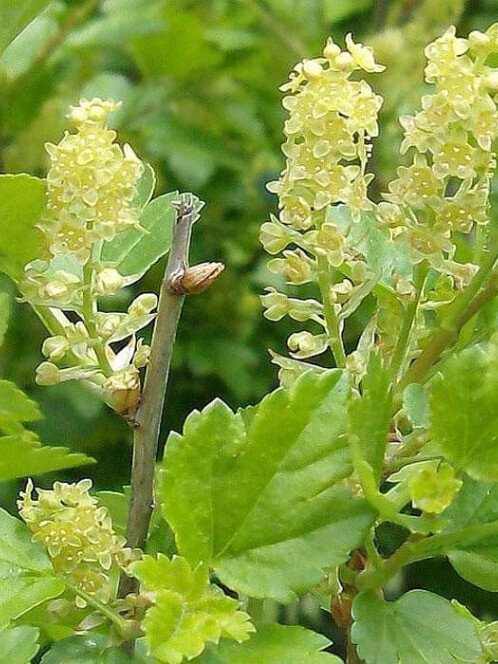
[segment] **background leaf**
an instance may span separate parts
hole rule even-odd
[[[10,308],[10,298],[9,294],[4,292],[0,292],[0,346],[2,345],[7,331],[9,318]]]
[[[71,453],[67,447],[42,445],[35,436],[19,435],[21,436],[6,436],[0,437],[0,481],[16,478],[37,476],[45,473],[68,468],[96,463],[94,459],[82,453]]]
[[[10,381],[0,380],[0,428],[6,435],[0,437],[0,481],[16,478],[42,474],[51,471],[87,464],[94,463],[93,459],[81,453],[72,453],[65,447],[42,445],[36,434],[25,429],[21,423],[35,421],[41,419],[42,415],[36,403],[30,399]]]
[[[183,437],[173,433],[166,446],[159,490],[165,516],[175,532],[180,552],[194,564],[202,560],[210,563],[223,582],[240,592],[257,597],[270,597],[285,602],[294,598],[295,594],[320,582],[324,568],[331,568],[345,561],[350,551],[361,543],[364,532],[373,520],[373,513],[363,500],[355,498],[339,481],[351,473],[349,451],[343,435],[346,427],[346,402],[349,392],[347,377],[334,370],[318,376],[310,371],[300,377],[289,390],[279,389],[267,396],[247,418],[233,412],[219,400],[213,402],[201,413],[194,411],[185,422]]]
[[[427,662],[442,664],[454,664],[461,661],[477,662],[482,655],[482,648],[475,622],[471,617],[466,617],[447,601],[441,597],[422,590],[416,590],[405,594],[397,601],[389,603],[384,601],[373,592],[361,593],[354,598],[352,611],[354,620],[351,633],[352,642],[356,644],[359,657],[367,664],[427,664]]]
[[[24,523],[0,509],[0,626],[5,626],[12,620],[19,617],[34,607],[49,599],[59,596],[64,590],[64,585],[61,579],[56,578],[51,565],[43,549],[39,544],[32,542],[30,531]]]
[[[335,656],[320,651],[328,646],[330,641],[321,635],[299,626],[286,626],[275,624],[265,624],[258,627],[257,632],[250,640],[242,644],[235,644],[227,642],[221,643],[217,646],[209,646],[203,655],[193,660],[193,664],[256,664],[275,664],[279,663],[286,664],[339,664],[343,661]]]
[[[42,416],[37,404],[12,383],[5,380],[0,380],[0,421],[8,419],[18,422],[27,422],[39,420]]]
[[[39,633],[39,629],[26,625],[7,628],[0,631],[0,651],[2,659],[9,664],[29,664],[38,651],[39,647],[37,642]]]
[[[12,0],[0,0],[0,53],[4,50],[7,45],[41,12],[50,4],[50,0],[22,0],[22,2],[12,2]]]
[[[478,538],[474,537],[470,538],[466,542],[464,536],[459,546],[452,547],[447,553],[450,562],[460,576],[481,588],[494,592],[498,592],[498,485],[477,481],[465,475],[463,485],[453,503],[443,516],[449,519],[449,524],[444,532],[449,533],[484,524],[497,523],[497,534]]]
[[[39,249],[40,235],[34,226],[39,222],[46,205],[45,183],[40,179],[24,174],[16,175],[0,175],[0,269],[15,278],[19,277],[25,264],[36,256]]]
[[[147,664],[145,660],[138,655],[131,657],[125,653],[121,648],[109,646],[109,639],[103,635],[93,634],[73,637],[58,642],[42,657],[41,664]]]
[[[490,361],[490,355],[481,348],[476,346],[465,350],[448,359],[439,375],[433,381],[430,388],[431,422],[432,440],[440,451],[457,466],[476,479],[487,480],[498,480],[498,370]]]

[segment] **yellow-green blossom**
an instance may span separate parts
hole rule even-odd
[[[106,508],[98,505],[98,500],[88,493],[93,483],[88,478],[73,484],[56,482],[51,490],[36,489],[38,498],[33,497],[34,484],[29,479],[26,488],[18,502],[19,512],[33,534],[33,540],[39,542],[46,548],[56,573],[66,578],[77,588],[97,597],[100,601],[108,602],[111,595],[111,585],[109,573],[113,565],[122,567],[131,557],[131,551],[125,548],[125,539],[114,532],[111,520]],[[78,597],[77,603],[80,607],[85,605]]]

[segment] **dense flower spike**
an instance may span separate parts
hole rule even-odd
[[[279,180],[268,185],[269,190],[278,195],[280,214],[262,225],[261,242],[270,254],[283,254],[269,262],[268,269],[292,284],[318,283],[324,303],[325,315],[317,314],[317,303],[309,306],[310,299],[301,303],[301,318],[294,316],[297,300],[289,309],[284,296],[274,291],[263,297],[263,304],[269,307],[265,316],[274,320],[288,314],[297,320],[312,319],[325,329],[325,334],[296,333],[290,336],[289,345],[295,358],[312,357],[331,347],[339,363],[341,352],[337,346],[342,316],[347,304],[364,286],[367,270],[357,267],[361,259],[357,248],[349,242],[348,233],[327,218],[327,207],[339,204],[348,205],[353,226],[363,211],[372,209],[373,205],[368,198],[367,189],[374,175],[365,172],[370,151],[369,139],[378,135],[377,116],[383,100],[363,81],[351,80],[355,71],[380,72],[384,68],[375,62],[371,49],[355,42],[349,34],[346,38],[347,51],[343,51],[329,38],[321,57],[299,63],[291,74],[290,79],[281,89],[286,93],[282,104],[289,114],[284,129],[286,140],[282,148],[286,158],[286,165]],[[347,263],[352,278],[344,281],[336,270]]]
[[[140,229],[139,222],[140,209],[132,204],[137,195],[137,184],[144,170],[143,165],[128,144],[122,148],[115,142],[116,132],[107,128],[108,117],[120,104],[95,98],[90,101],[82,100],[79,106],[72,108],[68,117],[75,130],[74,134],[67,132],[58,145],[46,144],[51,164],[47,177],[48,210],[42,228],[45,240],[45,260],[36,260],[26,266],[22,289],[25,296],[33,305],[51,308],[59,330],[44,342],[42,350],[48,361],[41,364],[37,372],[37,382],[48,385],[72,379],[89,381],[95,390],[113,407],[124,415],[132,415],[139,396],[140,386],[138,370],[147,360],[147,348],[141,345],[139,357],[135,333],[153,320],[158,298],[153,294],[141,294],[129,308],[128,313],[101,313],[98,309],[98,297],[113,295],[127,283],[116,267],[102,261],[102,247],[131,226]],[[130,342],[117,354],[110,345],[127,338]],[[81,319],[74,322],[74,312]],[[70,321],[66,311],[73,313]],[[56,366],[61,361],[65,368]]]
[[[455,277],[455,287],[466,284],[458,279],[458,264],[452,261],[455,250],[453,236],[455,232],[469,233],[476,224],[485,224],[488,220],[488,200],[491,178],[496,164],[493,144],[498,135],[498,117],[495,86],[498,70],[488,65],[485,58],[498,51],[495,25],[485,33],[473,32],[468,39],[457,38],[454,26],[425,49],[428,62],[425,71],[426,82],[434,86],[434,93],[422,97],[422,109],[413,116],[401,117],[401,123],[405,131],[401,153],[412,152],[412,165],[399,167],[397,179],[390,183],[386,199],[392,204],[392,208],[378,208],[379,218],[382,223],[386,223],[386,212],[397,221],[393,235],[397,241],[406,241],[410,247],[413,261],[417,263],[426,259],[434,267]]]
[[[55,482],[51,490],[37,489],[38,499],[33,498],[33,482],[29,480],[18,504],[20,514],[33,533],[33,540],[41,543],[47,550],[56,573],[66,578],[77,588],[105,603],[109,601],[111,594],[110,571],[113,566],[123,568],[131,559],[131,551],[125,547],[125,539],[116,535],[106,508],[99,506],[97,499],[90,495],[91,480],[85,479],[73,484]],[[75,603],[82,608],[86,603],[78,596]]]

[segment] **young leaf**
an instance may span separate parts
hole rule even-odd
[[[112,263],[121,275],[125,277],[128,284],[138,280],[153,264],[169,251],[171,243],[173,226],[176,216],[176,211],[172,204],[178,196],[178,192],[171,192],[153,200],[145,206],[139,220],[141,229],[132,228],[118,235],[110,242],[105,243],[102,252],[102,260]],[[202,203],[194,198],[197,213],[201,209]]]
[[[491,480],[498,480],[498,378],[495,367],[490,366],[485,352],[477,346],[463,351],[448,360],[440,373],[431,385],[431,430],[434,443],[447,458],[474,478],[486,481]]]
[[[179,192],[171,192],[153,200],[145,207],[140,217],[140,225],[142,229],[131,228],[124,232],[119,234],[110,242],[104,244],[102,255],[104,261],[113,263],[123,277],[136,277],[137,281],[157,260],[167,253],[171,245],[173,224],[175,219],[175,210],[172,205]]]
[[[39,629],[25,625],[6,628],[0,631],[0,651],[2,659],[9,664],[29,664],[38,651],[39,647],[37,642],[39,634]]]
[[[428,428],[430,420],[430,413],[428,393],[426,389],[421,385],[417,383],[412,383],[406,387],[403,393],[403,410],[410,419],[414,428]]]
[[[0,509],[0,626],[6,626],[10,620],[17,618],[34,607],[49,599],[59,596],[64,590],[64,585],[62,581],[54,576],[53,569],[42,547],[31,541],[31,534],[28,528],[19,520]]]
[[[0,53],[4,50],[9,43],[40,13],[50,4],[50,0],[24,0],[21,2],[11,2],[11,0],[0,0]]]
[[[6,436],[0,437],[0,481],[22,477],[34,476],[57,470],[96,463],[94,459],[81,453],[72,453],[65,447],[41,445],[35,434],[26,431],[20,435]]]
[[[166,664],[179,664],[184,658],[191,659],[202,653],[207,642],[217,643],[222,636],[240,642],[245,641],[254,629],[247,614],[238,610],[239,602],[225,595],[209,582],[209,574],[206,566],[199,566],[195,569],[191,568],[186,559],[175,556],[170,560],[160,553],[156,559],[148,555],[133,565],[132,572],[140,580],[142,587],[154,594],[154,605],[147,610],[143,624],[150,653],[160,662]]]
[[[22,274],[22,270],[25,264],[37,255],[39,244],[39,234],[35,227],[40,220],[46,205],[45,183],[40,179],[24,174],[15,175],[0,175],[0,269],[16,280]]]
[[[348,379],[340,371],[334,370],[318,375],[308,372],[299,377],[290,389],[279,389],[268,395],[248,417],[233,413],[223,402],[216,400],[206,407],[202,413],[195,411],[187,418],[182,435],[172,434],[167,443],[160,479],[160,494],[165,516],[175,532],[180,553],[195,564],[201,560],[211,564],[223,582],[240,592],[256,597],[270,597],[283,602],[291,601],[296,593],[319,583],[325,568],[331,568],[344,562],[352,549],[360,545],[365,531],[375,517],[364,500],[355,497],[340,481],[351,473],[351,466],[345,433],[347,420],[346,401],[349,395]]]
[[[384,368],[379,353],[372,353],[369,359],[367,371],[362,381],[362,393],[361,397],[351,402],[349,410],[350,422],[350,436],[354,439],[352,444],[354,452],[361,459],[367,461],[374,471],[375,479],[380,480],[385,451],[387,445],[391,414],[391,394],[390,387],[391,383],[388,371]]]
[[[498,591],[498,485],[476,481],[465,475],[462,488],[449,509],[444,513],[443,517],[449,519],[449,524],[443,533],[450,533],[458,531],[462,536],[458,544],[450,548],[447,553],[450,562],[460,576],[481,588],[494,592]],[[469,532],[468,536],[464,535],[466,530],[485,524],[496,524],[496,534],[489,534],[478,537]]]
[[[43,656],[40,664],[147,664],[146,661],[136,654],[133,658],[124,652],[121,648],[109,646],[109,639],[103,635],[91,634],[91,635],[71,637],[58,642]]]
[[[154,170],[150,164],[144,164],[144,171],[137,185],[137,194],[131,204],[132,207],[142,208],[149,203],[154,193],[156,182],[156,176]]]
[[[264,624],[257,628],[257,633],[248,641],[239,645],[228,642],[222,642],[217,646],[208,646],[204,654],[194,660],[192,664],[275,664],[279,663],[292,664],[341,664],[342,660],[335,656],[321,651],[329,645],[329,641],[322,635],[299,626],[287,626],[276,624]]]
[[[426,591],[414,590],[405,594],[395,602],[386,602],[372,592],[359,593],[354,600],[352,612],[354,620],[351,633],[352,641],[356,644],[359,656],[367,664],[426,664],[430,662],[441,664],[454,664],[463,660],[470,662],[482,661],[482,648],[475,621],[461,613],[445,599]]]

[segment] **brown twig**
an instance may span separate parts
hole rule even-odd
[[[126,534],[128,545],[133,548],[144,548],[147,536],[153,505],[153,491],[154,469],[156,459],[162,414],[170,365],[177,328],[185,295],[178,290],[178,284],[186,272],[192,224],[195,218],[195,210],[191,196],[184,196],[177,206],[177,215],[170,254],[161,286],[157,316],[152,340],[150,358],[146,374],[144,387],[134,423],[133,454],[131,477],[131,495]],[[123,597],[137,589],[138,582],[124,574],[120,581],[119,595]]]

